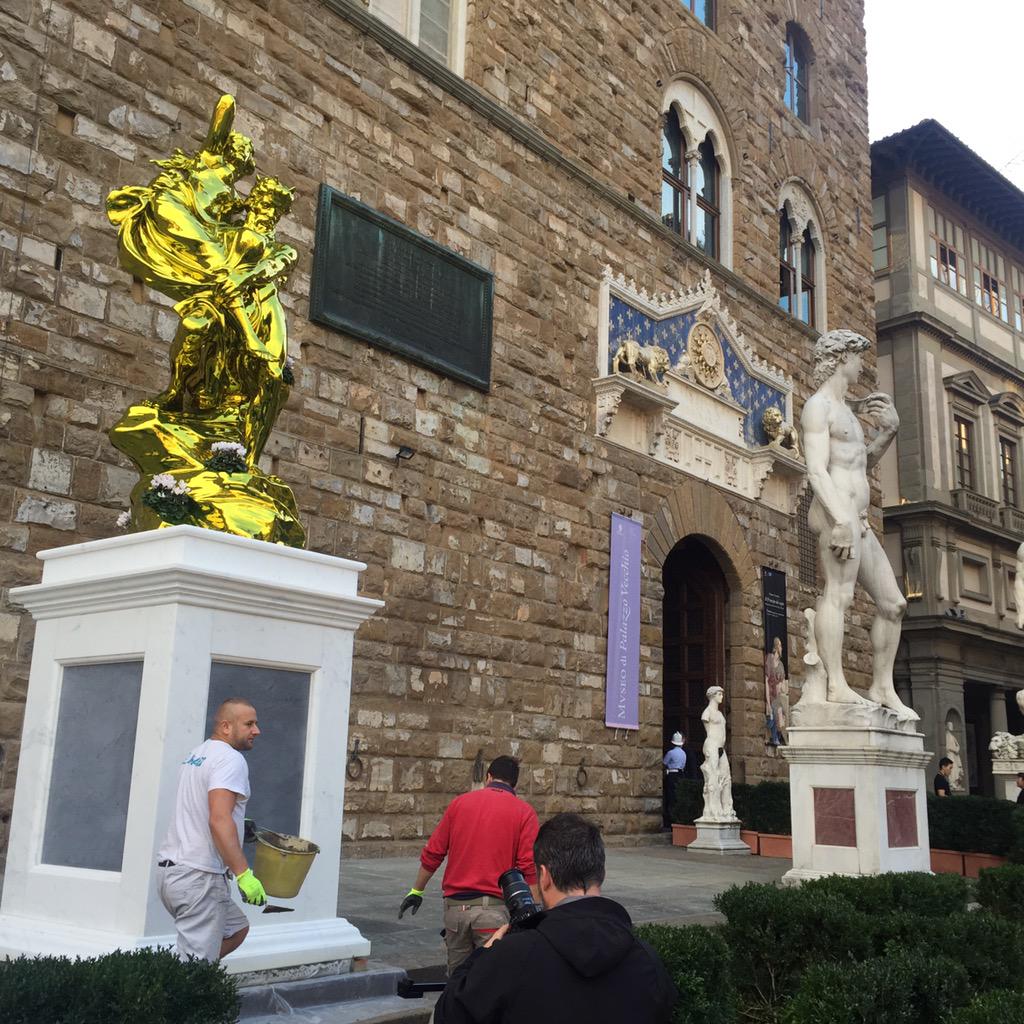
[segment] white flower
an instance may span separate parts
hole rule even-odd
[[[172,489],[172,493],[176,495],[185,495],[189,493],[190,489],[188,485],[185,481],[181,480],[175,483]]]
[[[121,529],[126,529],[130,523],[131,519],[130,513],[127,511],[123,511],[117,516],[116,523],[117,527]]]
[[[222,452],[235,455],[239,458],[244,459],[248,450],[244,446],[236,442],[218,441],[211,444],[211,451],[215,454]]]
[[[175,479],[170,473],[161,473],[153,476],[150,486],[151,490],[166,490],[173,493],[175,485]]]

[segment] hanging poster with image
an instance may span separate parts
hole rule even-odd
[[[766,744],[773,746],[786,745],[789,721],[789,694],[786,574],[780,570],[764,567],[762,571],[763,620],[765,641],[764,660],[764,702],[766,726]]]
[[[639,683],[641,524],[630,518],[613,512],[611,525],[607,661],[606,670],[606,725],[614,728],[639,729]]]

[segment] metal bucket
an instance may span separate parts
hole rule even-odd
[[[268,896],[280,898],[291,898],[298,894],[314,858],[320,851],[317,845],[308,840],[263,829],[257,829],[253,872],[263,885]]]

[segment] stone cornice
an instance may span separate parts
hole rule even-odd
[[[884,523],[913,519],[950,520],[973,531],[982,538],[990,541],[994,539],[1005,541],[1015,548],[1021,543],[1021,536],[996,524],[975,519],[950,505],[932,500],[927,501],[911,502],[895,506],[885,506],[882,510]]]
[[[550,162],[618,209],[643,225],[645,229],[671,245],[684,257],[713,272],[720,279],[794,330],[803,333],[813,341],[818,337],[818,332],[780,310],[776,301],[762,294],[732,271],[709,257],[664,225],[658,217],[621,192],[596,178],[580,164],[568,157],[538,131],[515,116],[475,86],[469,83],[373,15],[356,0],[320,0],[323,5],[373,39],[385,49],[538,156]]]
[[[111,611],[120,611],[171,604],[198,606],[215,611],[236,612],[252,616],[254,607],[259,607],[261,617],[353,630],[385,604],[380,600],[273,585],[264,580],[225,576],[215,571],[200,571],[193,568],[173,567],[120,575],[114,588],[110,580],[103,577],[56,584],[40,584],[17,588],[10,592],[10,602],[26,607],[37,620]]]
[[[876,334],[880,340],[883,332],[893,331],[905,326],[917,326],[949,346],[959,354],[991,372],[997,372],[1018,382],[1024,388],[1024,371],[982,348],[959,333],[952,327],[943,321],[922,310],[916,310],[878,321],[876,325]]]

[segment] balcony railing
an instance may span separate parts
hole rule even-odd
[[[999,519],[998,513],[999,507],[996,501],[965,488],[952,489],[951,495],[954,507],[978,519],[993,523],[998,523]]]
[[[1019,534],[1024,534],[1024,511],[1015,507],[1005,505],[1000,507],[1000,517],[1004,528]]]

